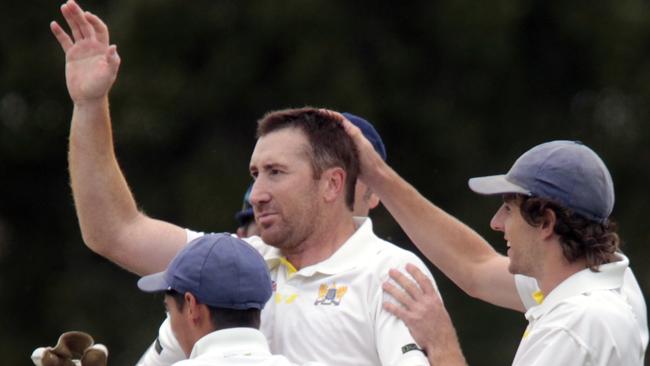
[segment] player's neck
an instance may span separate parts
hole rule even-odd
[[[537,279],[540,289],[545,296],[549,294],[558,286],[567,279],[576,273],[586,268],[585,260],[579,260],[570,264],[564,257],[561,261],[557,261],[550,265],[545,266],[543,274]]]
[[[284,253],[288,261],[298,270],[302,268],[316,264],[325,260],[332,256],[354,233],[356,229],[352,215],[349,211],[341,215],[340,213],[321,218],[321,223],[317,225],[317,229],[301,244],[300,250],[289,253]]]

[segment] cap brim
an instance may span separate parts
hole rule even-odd
[[[517,193],[531,195],[530,191],[507,180],[505,175],[493,175],[495,176],[478,177],[469,179],[468,184],[471,190],[479,194],[486,195],[492,195],[512,193]]]
[[[165,271],[145,276],[140,279],[137,284],[139,289],[145,292],[158,292],[165,291],[169,289],[169,285],[164,277]]]

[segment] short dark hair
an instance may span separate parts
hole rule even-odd
[[[577,213],[550,200],[537,197],[531,197],[519,194],[505,195],[504,200],[516,200],[519,196],[519,207],[523,218],[529,225],[538,227],[542,224],[545,210],[550,209],[555,213],[556,219],[554,231],[560,238],[560,243],[565,258],[571,263],[583,258],[586,262],[586,266],[596,273],[600,265],[617,261],[618,257],[616,253],[620,246],[620,239],[617,233],[617,223],[611,218],[602,223],[591,220]]]
[[[324,170],[334,167],[340,167],[346,172],[345,193],[346,205],[353,211],[355,186],[359,171],[359,163],[358,152],[355,144],[343,128],[341,121],[329,113],[310,107],[296,109],[288,109],[270,112],[258,121],[256,138],[260,138],[270,133],[286,128],[296,128],[302,131],[307,138],[311,149],[307,152],[311,162],[314,179],[319,179]]]
[[[208,306],[213,326],[217,330],[232,328],[243,327],[259,329],[260,325],[261,310],[253,308],[247,309],[233,309]],[[180,312],[183,310],[185,303],[184,294],[173,290],[169,290],[164,293],[173,298],[177,308]]]

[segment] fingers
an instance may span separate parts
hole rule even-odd
[[[394,298],[400,303],[405,307],[403,308],[410,309],[413,305],[415,301],[412,296],[407,293],[389,282],[385,282],[382,286],[383,290]]]
[[[61,12],[67,23],[70,28],[71,33],[72,37],[75,41],[79,41],[83,37],[81,32],[80,27],[77,23],[74,18],[72,9],[69,1],[61,6]]]
[[[410,279],[406,276],[400,271],[392,268],[389,272],[390,277],[402,287],[410,297],[416,300],[420,298],[422,294],[422,291],[415,282]]]
[[[406,310],[398,305],[388,302],[384,302],[383,304],[383,308],[390,313],[394,315],[406,323],[409,318]]]
[[[55,20],[50,23],[50,28],[55,37],[61,46],[64,52],[67,52],[68,49],[73,46],[73,42],[69,35],[68,35]]]
[[[107,59],[109,64],[114,72],[116,72],[118,67],[119,67],[120,62],[120,58],[118,53],[117,52],[117,46],[115,45],[110,45],[107,51]]]
[[[92,27],[96,36],[97,40],[105,44],[109,44],[109,35],[108,28],[104,22],[98,17],[90,12],[86,11],[84,14],[86,20]]]
[[[414,264],[408,263],[406,267],[407,272],[414,278],[417,284],[421,290],[423,294],[428,294],[437,293],[430,278],[428,277],[416,266]]]
[[[79,41],[85,38],[94,38],[95,32],[92,26],[85,18],[83,10],[73,0],[69,0],[66,4],[62,5],[61,10],[64,17],[68,23],[71,29],[72,35],[75,41]]]
[[[354,138],[361,132],[358,127],[351,123],[345,116],[338,112],[333,110],[321,108],[319,111],[332,117],[340,121],[344,129],[350,136]]]

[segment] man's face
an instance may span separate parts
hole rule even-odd
[[[189,356],[193,347],[193,342],[191,341],[190,332],[185,312],[179,310],[176,302],[172,296],[166,294],[164,300],[166,310],[169,315],[171,328],[174,335],[187,357]],[[184,306],[183,310],[187,310],[187,306]]]
[[[257,227],[264,242],[288,252],[295,251],[315,231],[321,206],[321,196],[319,190],[319,179],[315,181],[308,152],[310,148],[306,137],[302,131],[294,128],[284,128],[259,138],[251,158],[250,170],[255,180],[251,193],[250,200],[253,206]]]
[[[527,223],[523,217],[518,204],[522,198],[518,197],[513,199],[505,199],[503,203],[492,219],[490,225],[493,230],[504,232],[504,238],[507,242],[508,249],[507,254],[510,260],[509,271],[513,274],[521,274],[533,277],[540,273],[542,262],[543,249],[542,244],[538,239],[538,232],[537,228]]]

